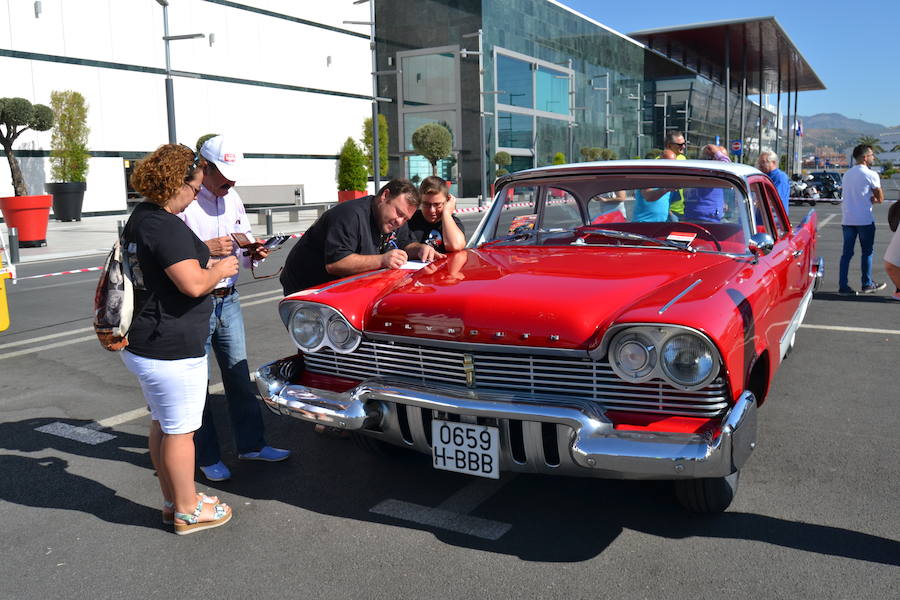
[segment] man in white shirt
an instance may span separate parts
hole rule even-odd
[[[250,381],[246,352],[244,326],[236,283],[239,277],[235,275],[220,282],[212,293],[214,305],[210,323],[210,336],[206,343],[207,356],[214,350],[221,372],[238,458],[244,460],[280,461],[289,457],[291,451],[271,447],[266,444],[260,407]],[[207,160],[202,186],[196,198],[180,216],[191,229],[210,248],[211,260],[235,254],[244,268],[251,266],[251,261],[264,259],[268,252],[261,247],[248,257],[232,240],[231,233],[243,233],[252,241],[251,227],[241,200],[234,188],[243,156],[225,136],[217,135],[205,140],[200,149],[201,156]],[[221,481],[231,478],[230,470],[221,460],[218,437],[212,418],[210,404],[208,400],[204,410],[202,427],[194,434],[198,454],[197,463],[208,480]]]
[[[853,158],[856,163],[843,177],[842,225],[843,235],[843,251],[840,259],[839,278],[839,295],[856,295],[857,291],[850,287],[848,281],[848,273],[857,237],[861,247],[861,293],[873,293],[886,287],[885,282],[874,282],[871,277],[875,231],[875,227],[872,206],[883,202],[883,192],[881,188],[879,175],[870,169],[875,159],[871,146],[860,144],[853,149]]]

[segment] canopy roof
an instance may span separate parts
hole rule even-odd
[[[825,89],[824,84],[774,17],[762,17],[737,20],[720,21],[637,31],[628,35],[643,43],[651,50],[691,70],[721,82],[725,81],[725,67],[730,66],[732,88],[739,87],[746,64],[747,93],[776,93],[780,84],[781,92],[819,90]]]

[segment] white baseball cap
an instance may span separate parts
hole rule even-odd
[[[243,154],[235,149],[229,141],[224,135],[218,135],[206,141],[200,149],[200,154],[210,162],[214,164],[222,175],[227,179],[231,181],[237,181],[239,176],[240,167],[240,163],[243,159]]]

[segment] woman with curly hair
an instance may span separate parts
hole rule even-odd
[[[207,385],[207,361],[205,347],[212,305],[209,294],[219,280],[237,273],[237,259],[232,256],[209,265],[209,248],[176,216],[195,199],[203,179],[203,160],[185,145],[168,144],[160,147],[137,165],[131,177],[132,186],[147,199],[135,208],[123,232],[127,257],[135,269],[135,314],[128,335],[128,346],[121,354],[126,367],[137,376],[151,414],[149,450],[164,498],[162,522],[174,525],[175,533],[182,535],[222,525],[232,517],[231,509],[217,500],[197,493],[194,480],[195,460],[194,433],[201,425]]]

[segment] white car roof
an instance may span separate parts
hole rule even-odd
[[[624,169],[639,167],[671,167],[679,169],[695,169],[707,172],[712,171],[717,171],[734,175],[744,178],[763,173],[754,167],[738,163],[729,163],[713,160],[675,160],[653,159],[636,159],[634,160],[620,160],[587,162],[548,166],[525,170],[510,174],[514,179],[522,175],[546,175],[580,173],[594,169],[601,171]]]

